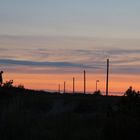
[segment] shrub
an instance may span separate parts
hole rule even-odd
[[[96,91],[92,94],[97,95],[99,95],[97,96],[102,95],[101,91],[99,89],[98,91]]]
[[[133,89],[131,85],[126,91],[124,94],[126,96],[131,97],[139,95],[139,91],[137,92],[134,90]]]
[[[13,87],[13,80],[8,80],[10,81],[5,81],[7,82],[3,83],[3,87],[8,88]]]
[[[25,85],[20,84],[16,87],[20,89],[25,89],[24,86]]]

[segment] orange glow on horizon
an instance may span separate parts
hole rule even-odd
[[[59,91],[58,90],[58,86],[60,83],[62,93],[63,91],[63,84],[65,80],[66,82],[66,91],[68,92],[72,92],[73,87],[72,78],[75,77],[75,91],[78,92],[83,92],[83,74],[82,72],[78,74],[35,74],[22,74],[8,73],[4,75],[4,81],[10,80],[14,80],[14,85],[18,85],[21,84],[25,86],[25,88],[41,90]],[[140,76],[136,75],[131,76],[127,75],[119,75],[111,74],[109,77],[109,92],[114,93],[120,92],[124,93],[131,85],[135,90],[140,90],[139,87],[140,80]],[[103,92],[105,92],[106,86],[106,75],[104,74],[95,74],[87,73],[86,78],[86,91],[92,93],[96,90],[96,80],[99,80],[98,85],[98,89],[99,89]]]

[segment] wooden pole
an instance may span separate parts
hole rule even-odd
[[[98,89],[98,84],[99,80],[96,80],[96,92]]]
[[[84,94],[86,94],[86,71],[84,69]]]
[[[66,82],[64,80],[64,95],[66,92]]]
[[[96,81],[96,93],[97,91],[97,79]]]
[[[108,96],[108,88],[109,76],[109,59],[107,59],[107,70],[106,83],[106,96]]]
[[[75,78],[73,76],[73,95],[75,92]]]
[[[60,83],[58,86],[58,93],[62,92],[60,90]]]

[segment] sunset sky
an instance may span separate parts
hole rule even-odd
[[[72,91],[72,78],[76,77],[76,91],[83,91],[83,70],[87,70],[87,91],[91,92],[95,91],[95,85],[97,78],[100,82],[98,84],[98,88],[103,92],[105,91],[106,69],[106,59],[110,57],[110,66],[109,89],[110,93],[124,92],[129,86],[133,86],[136,90],[140,90],[140,17],[140,0],[0,0],[0,69],[4,71],[4,81],[13,79],[15,85],[22,84],[27,88],[49,90],[58,90],[58,84],[61,84],[61,88],[63,91],[63,82],[66,81],[67,91]]]

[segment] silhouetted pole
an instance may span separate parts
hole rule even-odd
[[[58,93],[60,93],[60,83],[58,86]]]
[[[86,71],[84,69],[84,94],[86,94]]]
[[[75,78],[73,76],[73,95],[75,92]]]
[[[107,59],[107,70],[106,83],[106,96],[108,96],[108,86],[109,74],[109,59]]]
[[[64,80],[64,95],[66,91],[66,82]]]
[[[99,80],[96,80],[96,92],[98,89],[98,85],[97,87]]]

